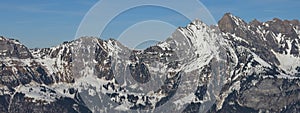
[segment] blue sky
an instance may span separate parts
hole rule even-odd
[[[0,35],[11,38],[19,39],[22,43],[31,48],[38,47],[49,47],[57,45],[65,41],[73,40],[80,24],[85,15],[99,0],[1,0],[0,11],[1,16],[0,19]],[[224,13],[229,12],[246,20],[247,21],[253,20],[255,18],[261,21],[271,20],[272,18],[277,17],[283,19],[300,19],[300,0],[200,0],[211,13],[214,18],[218,20],[222,17]],[[113,22],[110,23],[101,36],[105,39],[112,37],[116,37],[122,34],[123,31],[133,23],[147,19],[166,21],[174,25],[167,28],[172,29],[178,26],[184,26],[189,23],[189,20],[183,17],[179,14],[173,11],[158,7],[148,6],[147,7],[131,9],[116,17]],[[187,8],[189,7],[182,4],[177,4]],[[126,5],[126,2],[121,3]],[[139,30],[139,27],[135,28]]]

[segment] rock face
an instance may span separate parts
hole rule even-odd
[[[21,59],[32,58],[32,57],[31,53],[30,53],[28,48],[21,44],[20,44],[18,40],[11,39],[7,39],[1,36],[0,37],[0,41],[1,39],[0,44],[1,48],[0,49],[0,57],[10,58],[13,57]]]
[[[219,22],[219,26],[224,38],[228,40],[235,51],[239,62],[235,67],[235,70],[232,76],[238,78],[231,82],[228,87],[233,86],[235,88],[231,93],[221,94],[227,96],[223,104],[223,106],[218,108],[216,103],[216,110],[212,110],[211,112],[266,112],[292,112],[294,113],[299,112],[299,103],[300,95],[296,92],[299,92],[299,71],[297,70],[299,65],[299,50],[294,50],[300,47],[299,46],[299,22],[297,21],[292,21],[276,19],[276,18],[271,21],[261,22],[254,20],[250,23],[246,23],[239,18],[227,13]],[[227,84],[223,87],[226,88]]]
[[[7,101],[2,101],[0,102],[7,106],[3,107],[8,109],[4,109],[0,112],[23,113],[21,112],[30,113],[39,113],[43,112],[60,113],[71,113],[78,112],[87,113],[91,113],[91,111],[85,106],[78,103],[78,102],[71,98],[60,98],[58,99],[54,102],[47,104],[43,104],[43,102],[41,101],[34,102],[30,102],[31,99],[24,96],[26,95],[21,93],[16,93],[12,99],[10,103]],[[4,96],[6,95],[0,97],[1,98],[8,98]]]
[[[262,23],[257,20],[247,23],[239,18],[227,12],[218,23],[219,30],[216,26],[210,27],[197,19],[185,27],[180,27],[166,40],[144,50],[131,50],[114,40],[103,40],[91,37],[85,37],[50,48],[34,49],[30,50],[16,40],[0,37],[0,112],[47,112],[51,113],[64,112],[80,112],[84,113],[89,112],[194,112],[224,113],[243,112],[269,112],[296,113],[300,111],[300,56],[299,52],[300,40],[300,25],[298,20],[291,21],[276,19]]]

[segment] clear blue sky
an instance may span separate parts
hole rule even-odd
[[[64,41],[73,40],[79,25],[81,21],[90,8],[98,2],[98,0],[1,0],[0,7],[0,15],[1,13],[0,22],[0,35],[11,38],[19,39],[22,43],[31,48],[38,47],[49,47],[60,44]],[[283,19],[300,19],[300,0],[200,0],[208,9],[216,20],[218,20],[222,17],[224,13],[229,12],[246,20],[246,21],[250,21],[255,18],[261,21],[269,20],[275,17]],[[155,19],[162,15],[167,21],[170,16],[177,19],[171,19],[168,21],[174,24],[172,25],[184,26],[188,23],[186,19],[181,17],[181,15],[164,10],[160,8],[145,7],[139,10],[131,10],[127,12],[128,14],[124,14],[122,18],[119,18],[120,21],[116,21],[107,28],[103,37],[107,38],[116,36],[116,34],[120,34],[126,25],[127,24],[119,24],[125,21],[135,20],[136,21],[143,18],[150,18]],[[136,16],[132,16],[133,13]]]

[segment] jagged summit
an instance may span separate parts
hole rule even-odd
[[[32,58],[32,56],[30,52],[29,53],[29,49],[22,44],[17,40],[13,39],[9,39],[2,36],[0,36],[0,57],[7,58],[17,58],[21,59]]]
[[[255,19],[250,22],[248,23],[251,25],[257,27],[257,26],[261,26],[262,24],[262,22],[261,22],[256,19]]]
[[[192,21],[189,25],[193,24],[194,25],[198,26],[203,25],[207,26],[207,24],[205,24],[202,20],[198,19],[196,19]]]
[[[286,54],[295,56],[299,56],[299,51],[298,47],[299,43],[299,26],[297,21],[293,20],[292,21],[275,18],[273,20],[264,22],[260,22],[256,20],[251,21],[249,24],[243,21],[239,18],[228,13],[223,16],[223,18],[219,22],[219,29],[228,36],[224,36],[232,40],[238,40],[240,45],[255,49],[252,51],[256,53],[265,60],[271,63],[276,64],[280,64],[280,58],[276,58],[276,52],[282,54]],[[240,23],[239,25],[236,23]]]
[[[226,32],[233,33],[236,31],[241,30],[248,24],[245,21],[238,17],[233,15],[230,13],[226,13],[218,22],[219,27],[222,32]],[[235,29],[238,28],[240,29]]]

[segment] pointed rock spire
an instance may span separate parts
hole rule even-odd
[[[224,15],[218,23],[219,27],[222,32],[234,33],[235,32],[235,28],[239,27],[242,28],[240,27],[244,27],[248,24],[247,23],[238,17],[234,16],[230,13],[228,13],[224,14]]]

